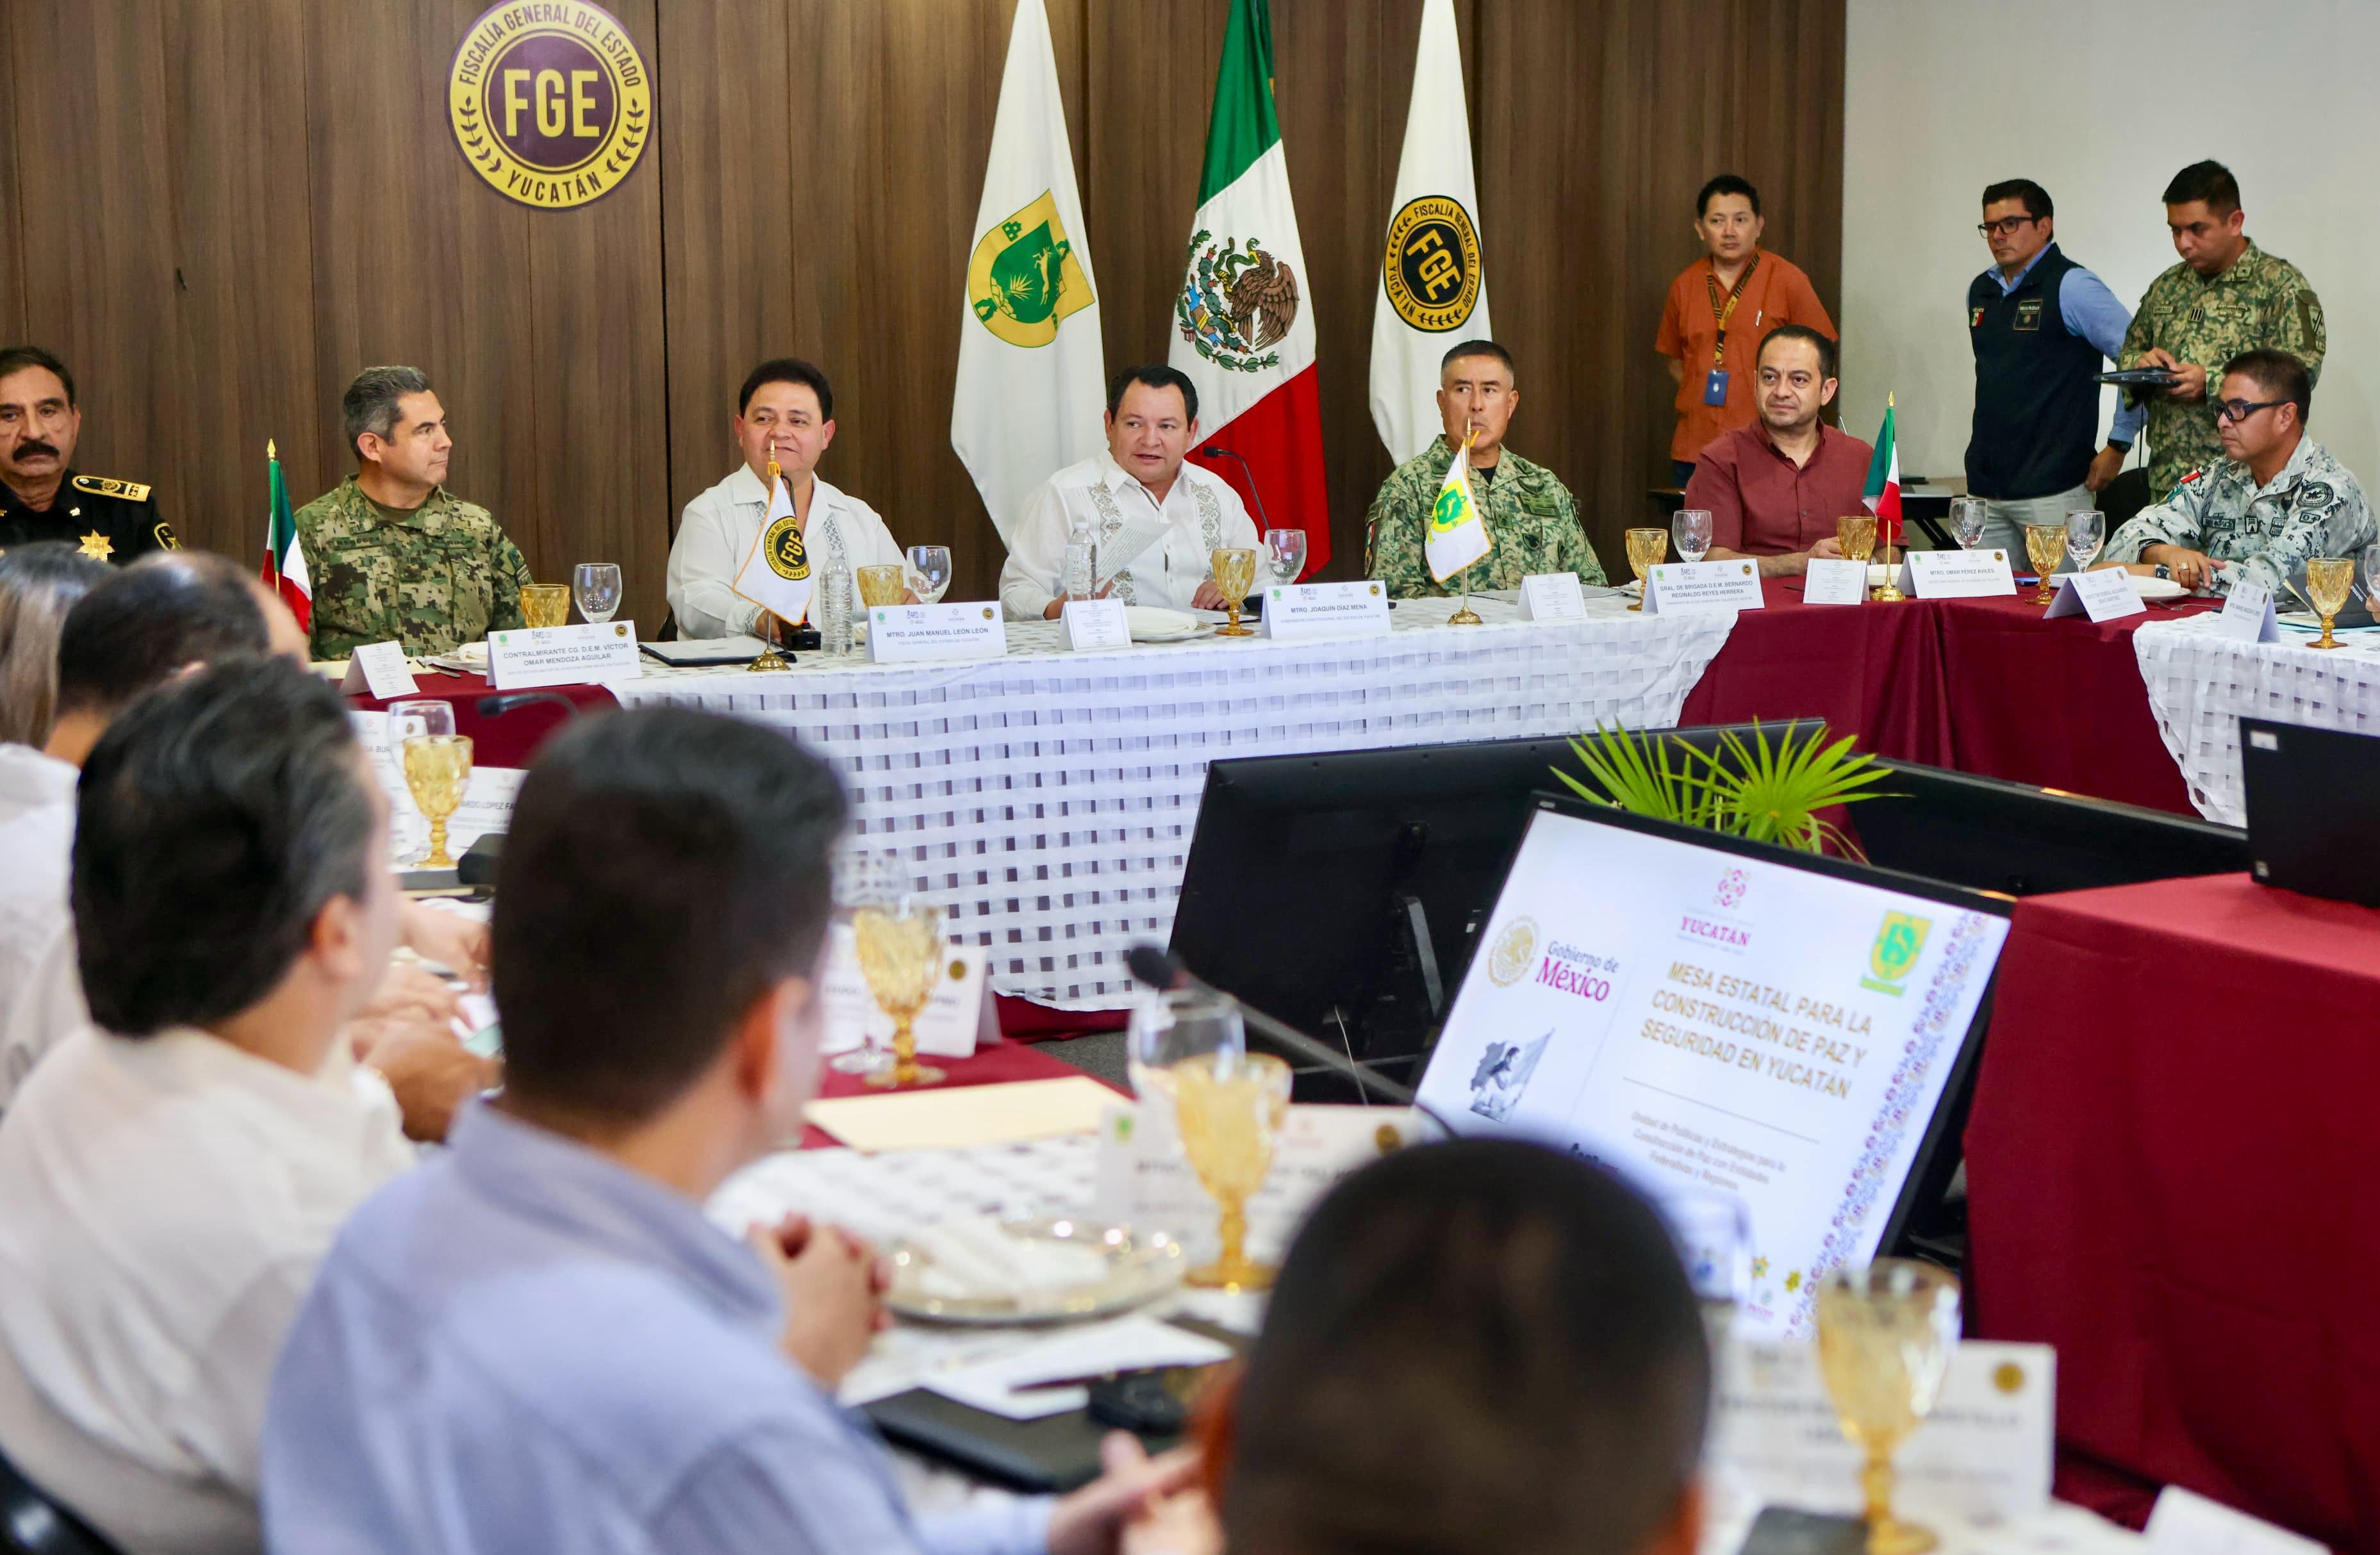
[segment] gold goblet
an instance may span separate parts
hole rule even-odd
[[[2052,525],[2026,525],[2024,537],[2027,554],[2038,576],[2040,588],[2034,602],[2047,603],[2054,600],[2058,589],[2052,574],[2067,553],[2067,531],[2063,523]]]
[[[430,824],[429,850],[418,867],[429,869],[451,869],[456,865],[447,847],[448,822],[467,791],[473,758],[472,739],[455,735],[453,704],[439,699],[394,702],[388,710],[390,734],[398,743],[400,765],[414,801]]]
[[[1846,1437],[1865,1453],[1863,1474],[1868,1555],[1915,1555],[1938,1548],[1938,1537],[1925,1527],[1899,1521],[1891,1513],[1892,1454],[1929,1413],[1938,1396],[1960,1328],[1960,1286],[1955,1277],[1934,1266],[1903,1259],[1882,1259],[1865,1268],[1840,1270],[1826,1278],[1815,1304],[1820,1371]]]
[[[1222,548],[1210,552],[1212,579],[1219,592],[1223,596],[1229,614],[1229,624],[1216,630],[1219,636],[1254,636],[1252,630],[1240,624],[1240,612],[1254,581],[1257,553],[1254,548]]]
[[[1224,1051],[1202,1053],[1169,1066],[1170,1084],[1184,1154],[1220,1209],[1220,1255],[1215,1262],[1188,1273],[1187,1283],[1205,1288],[1259,1290],[1270,1287],[1276,1270],[1246,1257],[1246,1203],[1269,1173],[1276,1140],[1289,1107],[1292,1076],[1288,1064],[1277,1056]]]
[[[856,586],[863,604],[868,608],[901,604],[907,590],[905,567],[896,564],[859,567],[856,572]]]
[[[523,614],[529,628],[557,627],[567,623],[570,601],[570,590],[566,585],[532,583],[521,586],[520,593]]]
[[[941,975],[944,957],[941,908],[910,905],[902,909],[880,906],[864,906],[854,915],[857,957],[863,976],[879,1004],[895,1022],[892,1065],[869,1073],[866,1081],[869,1086],[901,1087],[931,1085],[948,1078],[945,1070],[917,1063],[914,1027]]]
[[[1629,564],[1639,584],[1643,585],[1651,568],[1664,561],[1670,538],[1666,528],[1645,527],[1626,528],[1624,536]],[[1642,610],[1641,594],[1639,600],[1627,607],[1633,611]]]
[[[2352,595],[2356,564],[2353,558],[2314,558],[2306,562],[2306,593],[2323,625],[2322,638],[2309,646],[2324,650],[2338,648],[2334,633],[2335,618]]]

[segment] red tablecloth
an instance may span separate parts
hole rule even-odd
[[[936,1059],[927,1061],[948,1071],[949,1077],[939,1088],[963,1087],[1000,1083],[1064,1077],[1082,1075],[1084,1071],[1030,1047],[1007,1040],[979,1048],[974,1055],[965,1060]],[[845,1075],[825,1067],[821,1076],[820,1096],[832,1098],[885,1093],[870,1089],[862,1076]],[[806,1124],[802,1142],[803,1148],[834,1146],[838,1142],[820,1128]]]
[[[493,768],[525,768],[538,747],[570,716],[550,702],[532,703],[492,718],[482,717],[478,711],[478,699],[492,693],[487,680],[480,674],[466,673],[451,675],[432,672],[417,674],[418,699],[447,700],[455,706],[456,733],[474,739],[474,765]],[[614,709],[618,704],[609,690],[599,685],[580,684],[549,687],[583,711]],[[358,694],[348,697],[357,711],[384,711],[390,702]]]
[[[2259,887],[2243,876],[2216,876],[2032,898],[2017,904],[1965,1143],[1971,1197],[1971,1271],[1975,1328],[1985,1336],[2057,1345],[2060,1447],[2149,1481],[2179,1483],[2339,1548],[2380,1553],[2380,1237],[2372,1231],[2380,1172],[2372,1116],[2380,1090],[2380,912]]]

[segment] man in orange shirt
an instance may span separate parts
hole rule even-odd
[[[1720,174],[1700,189],[1694,230],[1706,254],[1676,277],[1670,289],[1656,344],[1677,384],[1677,424],[1670,445],[1675,484],[1684,487],[1704,447],[1724,433],[1750,425],[1756,418],[1754,366],[1768,332],[1787,323],[1806,325],[1833,339],[1838,332],[1802,269],[1758,246],[1764,225],[1757,188],[1741,176]]]

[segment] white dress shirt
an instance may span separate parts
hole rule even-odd
[[[65,959],[72,966],[68,883],[79,769],[22,744],[0,744],[0,1112],[46,1043],[31,1039],[20,1048],[18,1028],[21,1023],[38,1030],[39,1020],[18,1021],[19,1011],[34,1002],[32,991],[45,965],[55,962],[60,934],[69,941]],[[78,980],[72,990],[79,1005],[81,993]]]
[[[1257,531],[1237,492],[1224,480],[1185,460],[1163,503],[1104,451],[1059,471],[1028,497],[1002,569],[1001,586],[1004,613],[1012,620],[1038,619],[1062,590],[1064,555],[1071,527],[1079,515],[1103,541],[1132,521],[1156,512],[1169,526],[1164,538],[1129,559],[1100,555],[1100,569],[1115,577],[1114,596],[1130,604],[1190,609],[1198,586],[1212,577],[1210,552],[1220,548],[1261,548]]]
[[[732,584],[760,534],[770,500],[768,486],[747,466],[739,466],[733,474],[687,503],[670,554],[665,589],[681,638],[710,638],[755,633],[761,607],[734,590]],[[863,566],[903,564],[905,554],[874,508],[814,475],[811,504],[804,529],[804,543],[815,571],[838,560],[855,571]]]
[[[195,1029],[128,1039],[84,1027],[52,1050],[20,1092],[0,1137],[0,1451],[111,1540],[136,1553],[255,1549],[259,1450],[268,1383],[288,1326],[339,1224],[366,1196],[412,1163],[394,1100],[375,1077],[358,1075],[341,1039],[321,1075],[302,1075]]]

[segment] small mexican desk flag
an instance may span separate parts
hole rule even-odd
[[[1468,435],[1458,448],[1432,507],[1426,541],[1426,557],[1434,579],[1441,584],[1488,553],[1492,545],[1468,484],[1468,450],[1473,437]]]
[[[1878,542],[1888,548],[1899,542],[1901,513],[1900,482],[1897,456],[1894,400],[1888,394],[1887,410],[1877,439],[1864,493],[1864,503],[1878,519]]]
[[[267,541],[260,577],[264,583],[274,589],[292,613],[300,630],[310,632],[311,602],[310,580],[302,546],[298,537],[274,443],[268,440],[269,504]]]

